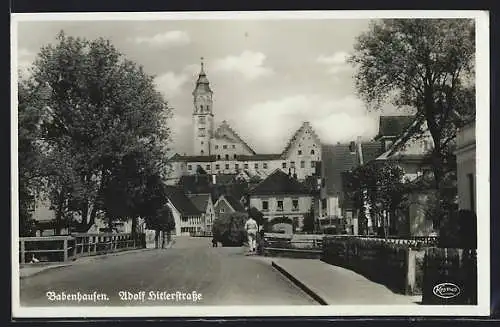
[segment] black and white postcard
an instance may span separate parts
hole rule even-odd
[[[12,84],[12,305],[14,317],[112,317],[389,316],[476,316],[490,314],[489,183],[489,13],[478,11],[321,11],[281,12],[112,13],[12,14]]]

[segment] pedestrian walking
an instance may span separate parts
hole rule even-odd
[[[245,229],[247,233],[248,240],[249,252],[255,253],[256,249],[256,240],[258,229],[258,225],[256,221],[251,217],[249,217],[245,224]]]

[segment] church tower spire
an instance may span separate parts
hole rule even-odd
[[[210,87],[208,78],[205,72],[203,57],[201,59],[201,69],[192,94],[194,106],[193,111],[193,119],[194,145],[193,149],[194,155],[210,155],[210,140],[213,134],[213,122],[214,116],[212,110],[212,106],[213,102],[212,97],[213,93]]]

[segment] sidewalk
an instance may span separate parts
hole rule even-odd
[[[371,281],[364,277],[350,270],[328,264],[316,259],[265,258],[267,262],[271,261],[271,265],[320,303],[326,305],[384,305],[388,304],[407,305],[417,305],[421,300],[421,296],[409,296],[394,293],[383,285]]]
[[[48,270],[56,269],[73,265],[78,264],[83,264],[91,262],[97,260],[105,259],[109,257],[122,255],[129,254],[138,253],[151,250],[155,250],[155,248],[144,248],[140,249],[103,254],[103,255],[90,256],[77,258],[75,260],[66,262],[37,263],[35,264],[25,264],[20,267],[19,272],[19,277],[22,279],[33,276]],[[165,247],[170,248],[175,244],[175,240],[174,240]]]

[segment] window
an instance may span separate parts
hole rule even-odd
[[[286,169],[286,165],[287,167],[286,162],[283,162],[282,164],[282,168],[285,169]]]
[[[264,211],[268,211],[269,209],[269,205],[268,201],[263,200],[262,203],[262,210]]]
[[[305,168],[305,161],[301,161],[300,164],[300,168]]]
[[[226,212],[225,211],[225,209],[224,208],[220,208],[219,212],[222,213]]]
[[[258,169],[258,163],[255,163],[254,166],[255,169]]]
[[[220,147],[217,145],[215,145],[215,149],[218,149]]]
[[[229,168],[229,164],[225,164],[225,169],[228,170]]]
[[[290,165],[293,169],[295,167],[295,163],[296,162],[292,161],[291,160]]]
[[[311,161],[311,168],[315,168],[315,161]]]
[[[198,131],[198,136],[203,137],[205,136],[205,128],[199,128]]]
[[[217,155],[217,159],[220,160],[221,160],[221,155]]]
[[[315,153],[314,149],[313,149],[310,151],[311,155],[314,155]]]
[[[299,203],[298,199],[292,199],[292,211],[298,211],[299,209]]]
[[[204,145],[204,143],[205,142],[201,141],[201,145]]]
[[[467,176],[469,187],[470,205],[470,211],[471,209],[474,213],[476,211],[475,206],[475,197],[474,182],[474,178],[473,174],[467,174]]]
[[[235,160],[237,157],[237,155],[235,153],[233,157]]]
[[[233,144],[232,147],[234,149],[237,147]]]
[[[235,164],[235,169],[238,170],[239,168],[239,164]]]
[[[227,145],[223,145],[223,149],[227,149]]]
[[[263,168],[266,169],[268,168],[268,166],[266,162],[264,163],[263,164]]]
[[[248,163],[245,163],[244,165],[244,169],[248,169],[249,168]]]
[[[204,155],[204,150],[201,150],[200,153],[202,155]]]
[[[197,171],[201,170],[201,165],[197,165]]]
[[[210,165],[206,165],[206,170],[210,170],[211,169]]]
[[[216,164],[216,170],[219,170],[220,169],[220,165],[218,164]]]
[[[226,161],[227,160],[229,160],[229,156],[227,153],[225,156]]]
[[[302,150],[298,150],[298,155],[302,155]]]
[[[192,165],[188,164],[190,165],[187,165],[188,170],[192,170]]]
[[[199,118],[199,123],[204,124],[205,124],[205,117],[203,116]]]
[[[327,201],[326,199],[322,199],[321,202],[323,211],[324,210],[327,208]]]
[[[283,211],[283,200],[278,200],[277,203],[277,211]]]

